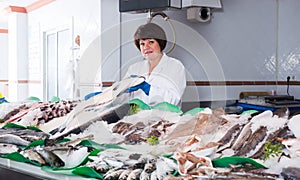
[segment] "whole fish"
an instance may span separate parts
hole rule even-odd
[[[97,121],[106,121],[110,123],[116,122],[126,116],[130,107],[130,105],[125,103],[126,104],[121,104],[110,108],[105,110],[105,111],[99,113],[94,112],[94,114],[90,115],[88,115],[88,117],[84,116],[80,117],[75,121],[70,122],[64,130],[63,132],[59,133],[59,132],[49,137],[49,139],[46,139],[46,145],[54,145],[57,141],[62,139],[66,136],[73,133],[74,134],[78,134],[83,131],[87,128],[93,123]]]
[[[128,89],[133,86],[135,86],[144,82],[145,78],[142,76],[135,76],[127,78],[115,83],[110,87],[106,89],[101,93],[88,99],[88,100],[80,102],[68,115],[65,122],[59,127],[51,131],[50,134],[54,135],[58,132],[62,133],[63,132],[68,128],[72,121],[78,121],[78,116],[84,112],[87,111],[93,110],[96,108],[100,108],[101,112],[102,111],[106,109],[105,107],[112,104],[114,101]],[[85,120],[88,121],[90,120]]]
[[[81,141],[85,140],[89,140],[93,139],[94,135],[92,134],[86,136],[85,137],[77,138],[73,140],[65,142],[60,143],[55,145],[55,147],[74,147],[80,143]]]
[[[27,141],[16,135],[10,134],[4,134],[0,135],[0,143],[14,144],[17,145],[23,146],[27,146],[31,143],[28,141]]]
[[[63,167],[65,164],[56,154],[51,151],[48,151],[48,150],[37,147],[36,149],[35,147],[35,151],[44,159],[46,163],[50,165],[52,167]]]
[[[123,169],[112,169],[110,170],[106,173],[104,175],[104,179],[106,180],[110,180],[119,179],[119,176],[124,172],[122,171],[126,171]]]
[[[0,129],[0,135],[9,134],[17,135],[18,136],[28,141],[32,141],[31,142],[36,140],[45,139],[49,137],[49,134],[45,133],[44,132],[31,129],[17,128],[7,128],[5,129]]]
[[[154,163],[150,162],[149,161],[146,165],[145,163],[144,170],[146,173],[152,173],[155,169],[156,171],[156,166],[154,161]]]
[[[124,170],[121,174],[120,173],[119,180],[127,180],[127,179],[129,175],[132,170],[128,169]]]
[[[263,159],[264,149],[265,151],[265,146],[267,142],[271,142],[272,144],[276,144],[280,143],[278,141],[279,138],[285,137],[285,136],[288,132],[288,128],[289,127],[285,126],[270,134],[269,134],[267,138],[257,151],[252,155],[251,154],[250,158],[257,159]]]
[[[241,148],[251,135],[252,133],[251,128],[252,122],[247,123],[245,126],[244,126],[242,130],[235,141],[231,148],[234,150],[239,150],[237,149]]]
[[[241,156],[244,155],[250,151],[256,148],[256,147],[261,141],[262,143],[264,139],[267,134],[267,128],[264,126],[262,126],[256,130],[251,136],[248,140],[248,141],[244,146],[239,149],[237,155]]]
[[[145,170],[141,172],[143,173],[140,174],[140,178],[138,179],[143,180],[150,180],[151,178],[151,173],[147,173]]]
[[[25,157],[32,161],[37,162],[42,165],[46,165],[46,163],[43,157],[38,153],[36,151],[32,149],[26,149],[28,150],[21,151],[20,154],[21,154]]]
[[[15,152],[18,152],[19,151],[19,147],[18,149],[17,145],[12,144],[0,143],[0,154],[7,154]]]
[[[127,178],[127,180],[139,180],[140,178],[140,176],[143,170],[141,169],[135,169],[131,171]]]

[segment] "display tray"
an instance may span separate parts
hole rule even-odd
[[[21,162],[14,161],[9,159],[1,158],[0,159],[0,170],[1,174],[0,175],[0,179],[5,179],[3,178],[12,180],[15,179],[30,180],[51,179],[64,179],[75,180],[84,179],[83,177],[77,176],[70,176],[45,172],[46,171],[41,170],[41,167],[36,166],[29,164]],[[4,173],[1,172],[6,172]]]
[[[287,107],[290,111],[293,110],[300,110],[300,104],[278,104],[278,105],[266,103],[262,104],[243,103],[239,102],[235,104],[237,105],[235,106],[240,106],[244,109],[242,110],[253,110],[264,111],[269,110],[274,111],[278,109]]]

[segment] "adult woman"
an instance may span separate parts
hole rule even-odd
[[[185,89],[186,85],[186,81],[185,70],[183,64],[179,60],[170,57],[166,55],[163,51],[167,45],[166,35],[164,31],[161,27],[156,24],[152,23],[149,23],[139,26],[134,35],[134,42],[136,46],[140,51],[143,56],[146,60],[138,62],[130,66],[125,76],[126,77],[133,75],[140,75],[145,77],[146,79],[144,83],[135,87],[129,89],[130,94],[131,98],[138,98],[149,104],[154,104],[160,102],[168,102],[172,104],[180,106],[181,104],[181,98]]]

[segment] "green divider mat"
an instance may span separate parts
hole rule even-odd
[[[167,102],[162,102],[152,106],[150,106],[141,100],[137,98],[131,100],[130,99],[129,104],[134,104],[138,105],[141,110],[145,110],[156,109],[163,111],[174,112],[178,113],[182,113],[181,109],[177,106]]]
[[[38,97],[32,96],[29,97],[24,100],[29,100],[38,102],[42,102],[41,101]]]
[[[27,129],[26,128],[26,127],[12,123],[8,123],[2,127],[2,129],[13,128]]]
[[[182,114],[180,113],[182,113],[181,109],[177,106],[169,103],[167,102],[162,102],[160,103],[159,103],[153,106],[150,107],[153,109],[157,109],[163,111],[174,112]]]
[[[145,103],[141,100],[137,98],[131,100],[130,99],[129,104],[134,104],[138,105],[141,110],[149,110],[152,108],[150,106]]]
[[[82,176],[86,177],[103,179],[102,176],[91,168],[89,167],[83,167],[83,165],[87,163],[89,160],[88,156],[95,156],[101,151],[97,149],[96,149],[89,153],[89,154],[82,162],[74,167],[68,168],[60,167],[62,168],[53,168],[49,166],[43,166],[41,169],[44,171],[51,173],[66,175],[75,176]]]
[[[60,98],[56,96],[53,96],[51,100],[50,101],[51,103],[55,103],[60,101]]]
[[[31,142],[26,148],[25,146],[25,150],[28,149],[38,146],[44,146],[45,142],[45,140],[38,140]]]
[[[248,114],[252,114],[258,112],[257,110],[245,110],[247,111],[243,111],[241,114],[241,115]]]
[[[71,172],[75,169],[74,168],[70,169],[56,169],[48,166],[45,166],[41,167],[41,170],[51,173],[56,174],[66,175],[73,176],[77,176],[77,175]]]
[[[13,152],[13,153],[2,155],[0,156],[3,158],[5,158],[13,160],[18,162],[22,162],[32,164],[38,166],[42,166],[39,163],[32,161],[28,159],[22,155],[18,152]]]
[[[251,164],[256,168],[266,168],[266,167],[250,158],[248,158],[237,156],[232,156],[230,157],[225,157],[212,160],[212,163],[214,167],[230,168],[231,163],[232,164],[235,165],[239,164],[243,165],[244,164]]]
[[[188,114],[194,116],[205,109],[206,108],[195,107],[197,108],[194,108],[182,114],[183,115],[187,115]]]
[[[13,123],[8,123],[2,127],[3,129],[12,128],[28,129],[29,129],[37,131],[42,131],[40,129],[34,126],[27,126],[27,127]]]
[[[72,173],[85,177],[91,178],[104,179],[101,174],[97,173],[93,168],[83,166],[81,167],[75,168],[72,172]]]

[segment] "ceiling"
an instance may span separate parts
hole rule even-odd
[[[0,25],[7,22],[7,17],[2,13],[1,12],[3,9],[9,6],[16,6],[25,7],[39,0],[0,0]],[[1,30],[1,26],[0,28]]]

